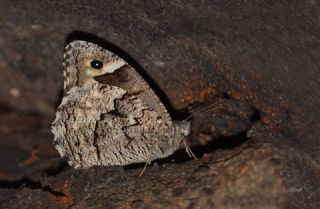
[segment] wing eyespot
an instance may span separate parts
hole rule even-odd
[[[103,62],[102,62],[99,60],[93,60],[90,62],[90,66],[95,69],[100,70],[103,68]]]

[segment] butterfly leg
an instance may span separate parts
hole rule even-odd
[[[151,161],[149,160],[147,160],[143,169],[140,173],[139,176],[140,178],[142,176],[147,167],[147,166],[151,164]]]
[[[197,160],[198,160],[198,159],[192,151],[191,149],[186,142],[186,141],[184,138],[183,141],[187,154],[191,157],[189,158],[193,158]]]

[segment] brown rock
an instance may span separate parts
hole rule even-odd
[[[0,8],[0,107],[1,111],[0,126],[0,205],[4,208],[63,208],[72,206],[78,208],[220,208],[320,208],[320,165],[320,143],[319,112],[320,108],[319,45],[320,28],[318,22],[319,4],[315,1],[296,2],[286,1],[240,1],[234,2],[174,1],[91,1],[16,1],[2,0]],[[195,152],[201,159],[197,161],[188,159],[182,150],[169,159],[158,162],[159,166],[149,166],[141,179],[135,176],[143,169],[135,166],[123,167],[93,167],[87,170],[66,169],[52,146],[52,136],[49,129],[62,87],[62,54],[65,43],[72,39],[97,40],[107,45],[111,43],[122,49],[122,55],[135,60],[149,76],[145,78],[159,86],[169,109],[174,116],[185,116],[175,109],[211,103],[220,99],[227,107],[200,115],[194,122],[194,143],[207,143],[209,137],[213,138],[210,144],[194,147]]]

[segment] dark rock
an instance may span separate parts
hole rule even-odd
[[[290,1],[235,1],[231,2],[215,1],[126,1],[102,0],[92,1],[46,0],[42,1],[2,0],[0,8],[0,95],[0,205],[4,208],[63,208],[72,206],[76,208],[236,208],[320,208],[320,129],[319,124],[320,92],[319,9],[319,3],[315,1],[294,2]],[[66,166],[53,148],[50,124],[54,117],[55,108],[61,99],[62,79],[62,54],[65,43],[77,38],[89,41],[95,40],[120,50],[121,55],[139,63],[147,79],[161,96],[175,118],[185,117],[183,110],[193,107],[197,110],[216,101],[222,102],[208,112],[199,113],[193,123],[193,138],[189,140],[195,145],[194,150],[201,160],[190,160],[183,151],[175,153],[171,158],[157,161],[160,166],[149,166],[141,178],[137,177],[144,165],[135,165],[127,167],[93,167],[87,170],[74,170]]]

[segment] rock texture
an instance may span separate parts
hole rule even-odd
[[[0,101],[1,110],[0,127],[0,205],[4,208],[151,208],[250,208],[320,208],[320,201],[320,129],[319,125],[320,95],[319,5],[318,1],[234,1],[229,3],[217,1],[124,1],[102,0],[92,1],[46,0],[42,1],[2,0],[0,10]],[[182,109],[189,107],[199,107],[220,100],[223,105],[203,114],[199,113],[193,123],[193,135],[191,139],[195,145],[193,149],[200,159],[192,160],[182,151],[149,167],[141,178],[137,177],[143,166],[135,165],[124,167],[93,167],[87,170],[72,170],[60,159],[52,144],[53,138],[49,129],[55,109],[61,98],[62,82],[62,56],[64,43],[78,39],[97,40],[116,48],[124,56],[139,63],[143,75],[165,102],[174,118],[184,116]]]

